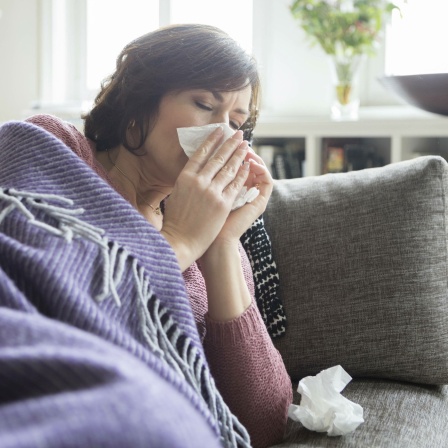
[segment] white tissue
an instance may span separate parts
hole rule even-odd
[[[258,195],[259,194],[259,190],[257,188],[253,187],[248,190],[247,191],[247,187],[244,186],[238,195],[233,204],[231,209],[232,211],[237,209],[248,203],[252,202]]]
[[[223,130],[223,137],[222,141],[223,143],[236,132],[225,123],[214,123],[208,125],[196,127],[191,127],[177,128],[177,131],[180,144],[189,159],[192,155],[206,139],[216,128],[221,127]],[[231,211],[235,210],[252,201],[258,196],[259,192],[257,188],[253,187],[247,190],[247,187],[243,187],[234,202]],[[218,151],[219,147],[214,151]]]
[[[301,422],[303,426],[310,430],[321,432],[327,432],[329,436],[337,436],[344,435],[353,431],[364,421],[363,416],[363,408],[359,405],[342,396],[340,393],[352,379],[350,375],[339,365],[322,371],[317,375],[304,378],[299,382],[298,391],[302,396],[300,406],[294,405],[290,405],[288,412],[288,416],[293,420]]]
[[[223,143],[232,136],[235,134],[235,130],[225,123],[214,123],[209,125],[194,127],[190,127],[176,128],[181,146],[190,159],[192,155],[206,139],[216,128],[221,127],[223,130]],[[215,152],[220,148],[218,147]]]

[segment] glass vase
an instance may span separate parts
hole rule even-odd
[[[359,94],[359,78],[361,66],[364,59],[364,55],[331,55],[330,61],[333,89],[333,101],[331,109],[331,118],[336,121],[355,120],[359,119],[359,107],[360,103]]]

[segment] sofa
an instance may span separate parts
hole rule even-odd
[[[442,157],[426,156],[382,167],[353,172],[276,181],[272,197],[264,217],[281,280],[280,295],[287,317],[287,333],[275,341],[296,389],[299,380],[336,365],[341,365],[353,379],[342,392],[345,397],[363,407],[365,422],[348,435],[333,437],[306,429],[300,423],[289,420],[283,443],[275,447],[431,448],[448,447],[448,295],[447,209],[448,164]],[[300,395],[295,391],[294,404],[300,404]]]

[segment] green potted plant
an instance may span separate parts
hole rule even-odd
[[[359,100],[354,93],[357,75],[363,58],[375,54],[382,36],[385,21],[394,9],[398,9],[397,5],[387,0],[294,0],[290,6],[290,11],[294,18],[298,20],[301,27],[310,39],[311,44],[319,45],[325,53],[331,57],[335,87],[335,102],[332,107],[332,118],[337,119],[356,119],[358,114]]]

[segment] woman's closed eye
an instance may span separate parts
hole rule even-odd
[[[204,110],[211,111],[213,111],[213,108],[212,107],[200,102],[197,101],[195,102],[198,107]]]
[[[197,101],[195,101],[195,104],[201,109],[211,112],[213,112],[213,108],[210,106],[201,102]],[[233,121],[229,121],[229,126],[236,130],[238,130],[239,129],[241,125],[238,123]]]

